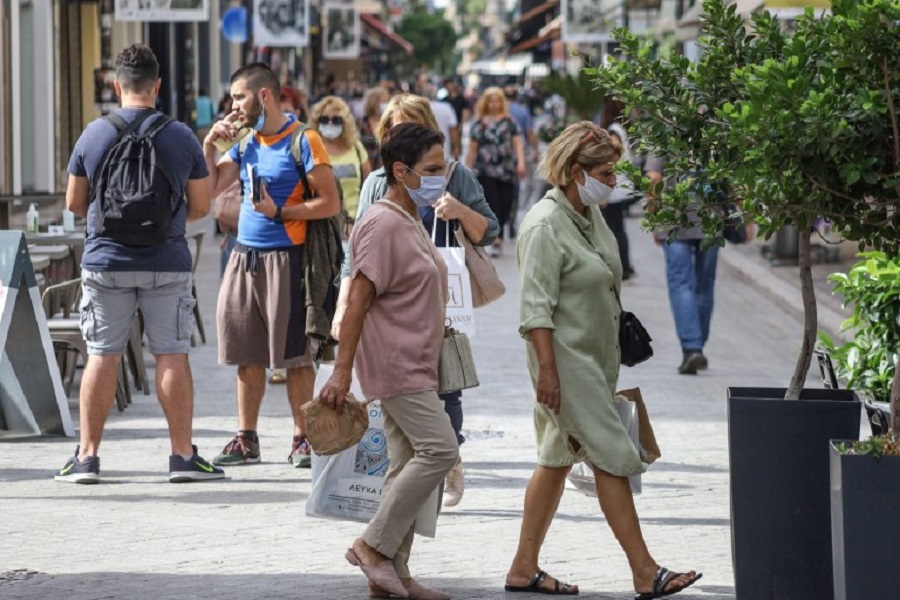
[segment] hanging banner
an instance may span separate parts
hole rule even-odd
[[[164,22],[177,21],[209,21],[209,0],[115,0],[115,20],[120,21],[144,21],[149,22],[160,21]]]
[[[254,0],[253,10],[252,33],[253,45],[257,47],[265,46],[272,47],[307,47],[309,42],[309,0]]]
[[[623,9],[621,0],[562,0],[561,14],[563,18],[562,29],[562,40],[567,43],[595,43],[608,41],[612,40],[611,29],[623,25]]]
[[[326,59],[357,59],[360,55],[360,42],[361,32],[359,16],[355,7],[351,4],[326,3],[323,8],[325,18],[324,22],[323,49],[323,54]]]

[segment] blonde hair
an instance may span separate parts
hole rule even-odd
[[[376,129],[375,134],[379,141],[384,138],[386,134],[393,126],[396,115],[403,114],[404,120],[422,125],[436,131],[440,130],[429,102],[426,98],[412,94],[400,94],[392,98],[389,102]]]
[[[582,121],[569,126],[551,142],[538,167],[539,173],[553,186],[564,187],[573,181],[571,167],[578,163],[586,172],[600,164],[614,165],[621,157],[623,148],[616,138],[591,121]]]
[[[475,107],[475,113],[478,118],[480,118],[488,114],[488,102],[492,96],[498,97],[501,101],[501,116],[508,116],[509,112],[508,105],[504,92],[499,86],[492,86],[487,88],[486,88],[478,100]]]
[[[327,108],[333,108],[339,116],[343,118],[342,132],[338,140],[347,146],[352,148],[359,139],[358,130],[350,108],[344,100],[337,96],[326,96],[312,107],[309,118],[309,125],[317,131],[319,131],[319,126],[318,119]]]
[[[390,100],[390,93],[383,87],[378,86],[369,89],[364,96],[363,105],[363,117],[367,118],[381,114],[381,104]]]

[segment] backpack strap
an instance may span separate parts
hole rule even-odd
[[[153,114],[157,112],[154,108],[148,107],[143,110],[131,123],[127,123],[118,115],[112,112],[104,116],[104,120],[112,124],[117,132],[117,136],[114,140],[105,150],[95,174],[94,181],[97,181],[99,177],[108,166],[107,163],[112,149],[123,139],[138,129],[142,123]],[[92,184],[89,196],[89,203],[94,200],[95,184]]]
[[[302,160],[301,140],[304,133],[312,127],[304,123],[298,123],[298,126],[291,132],[290,149],[296,168],[304,187],[304,200],[309,200],[314,197],[313,192],[310,186],[305,167]]]
[[[144,136],[151,139],[161,130],[174,120],[173,119],[163,114],[162,116],[149,126],[147,130],[144,134]]]

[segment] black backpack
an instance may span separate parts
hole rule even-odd
[[[104,118],[117,129],[118,136],[105,152],[97,174],[94,178],[90,200],[100,202],[94,214],[94,224],[97,235],[111,239],[126,246],[149,247],[163,243],[169,235],[173,216],[181,200],[172,183],[173,179],[154,144],[154,136],[173,120],[163,114],[142,134],[137,133],[142,123],[158,111],[148,107],[129,124],[113,112]]]

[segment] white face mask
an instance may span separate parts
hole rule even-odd
[[[343,129],[342,125],[328,124],[320,125],[319,130],[323,138],[330,140],[334,140],[340,137]]]
[[[585,172],[585,184],[576,183],[580,198],[583,204],[590,206],[595,206],[603,204],[608,199],[612,192],[613,188],[592,177]]]

